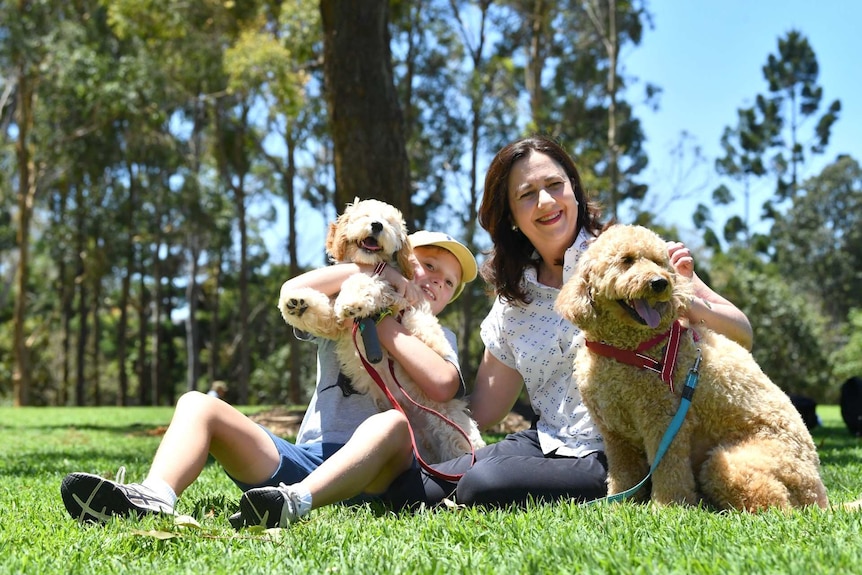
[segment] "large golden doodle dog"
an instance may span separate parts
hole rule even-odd
[[[389,409],[392,405],[361,363],[352,334],[354,319],[372,316],[386,309],[402,313],[402,325],[440,355],[451,354],[451,348],[438,321],[425,301],[413,307],[381,277],[358,272],[343,282],[341,290],[334,299],[312,288],[281,290],[279,307],[286,322],[297,329],[325,338],[337,340],[337,353],[344,375],[349,377],[355,391],[372,395],[381,410]],[[415,270],[409,260],[412,251],[401,212],[389,204],[375,200],[361,200],[356,199],[330,226],[326,242],[327,252],[334,261],[373,265],[383,262],[397,267],[402,274],[410,280]],[[400,395],[395,386],[388,365],[386,351],[376,370],[407,412],[416,436],[417,448],[425,461],[433,464],[471,452],[471,446],[480,447],[484,444],[476,424],[470,417],[465,400],[455,399],[442,403],[429,400],[396,361],[394,375],[412,400],[439,412],[451,420],[467,433],[469,441],[448,423],[413,406]],[[364,355],[365,351],[361,338],[355,338]]]
[[[583,254],[574,276],[563,287],[556,305],[561,314],[581,328],[588,343],[576,356],[575,371],[582,397],[605,440],[608,469],[608,494],[620,493],[634,486],[647,474],[661,440],[680,403],[680,394],[699,351],[702,355],[698,381],[686,419],[652,476],[652,501],[659,504],[707,504],[720,509],[731,508],[752,511],[769,507],[827,506],[827,494],[819,474],[819,460],[812,438],[788,397],[762,371],[747,350],[724,336],[698,326],[682,331],[672,375],[666,370],[673,357],[663,358],[673,324],[679,320],[693,296],[690,280],[673,272],[664,240],[644,227],[616,225],[601,234]],[[664,383],[659,373],[614,359],[612,348],[629,352],[643,346],[639,353],[658,361],[673,386]]]

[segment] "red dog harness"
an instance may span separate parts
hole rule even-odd
[[[667,332],[662,333],[647,341],[642,343],[634,350],[626,350],[617,348],[601,342],[586,341],[587,348],[596,353],[636,367],[650,370],[660,374],[661,379],[669,386],[670,391],[674,393],[673,374],[677,360],[677,355],[682,334],[688,331],[676,320]],[[665,340],[668,340],[661,362],[643,354],[645,351],[659,344]]]

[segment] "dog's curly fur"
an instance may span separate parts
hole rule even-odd
[[[699,348],[702,353],[698,382],[686,419],[652,477],[651,501],[658,504],[705,504],[720,509],[758,510],[769,507],[828,506],[827,495],[819,473],[819,459],[812,438],[788,396],[766,377],[747,350],[724,336],[696,326],[697,342],[691,329],[683,333],[674,376],[674,394],[655,372],[622,363],[583,347],[575,359],[575,373],[582,397],[604,438],[608,458],[608,494],[617,494],[636,485],[647,473],[663,436],[677,409],[687,373],[694,363]],[[639,226],[615,225],[603,232],[582,256],[574,276],[563,287],[556,303],[559,313],[582,329],[586,338],[629,351],[667,329],[683,315],[694,293],[689,279],[677,274],[670,264],[666,242],[650,230]],[[661,342],[645,354],[660,360],[663,352]],[[644,500],[644,489],[637,495]]]
[[[343,373],[357,392],[371,395],[382,411],[391,407],[387,398],[363,366],[352,336],[353,320],[374,315],[385,309],[403,313],[401,320],[403,326],[441,356],[449,354],[450,346],[439,323],[426,302],[413,307],[382,278],[359,273],[347,278],[335,299],[311,288],[281,290],[279,308],[285,321],[296,329],[337,341],[336,349]],[[326,241],[327,252],[336,263],[350,262],[372,265],[383,262],[397,267],[406,278],[412,279],[415,270],[409,259],[412,253],[401,212],[389,204],[379,201],[357,199],[330,225]],[[470,442],[448,423],[413,406],[402,397],[398,400],[407,412],[416,436],[417,447],[424,460],[432,464],[471,452],[471,445],[481,447],[484,443],[463,399],[454,399],[444,403],[430,400],[399,364],[394,362],[396,379],[413,400],[439,412],[449,418],[468,434]],[[384,351],[384,357],[376,370],[398,397],[398,392],[388,368],[388,354]],[[364,345],[358,337],[357,342],[364,354]]]

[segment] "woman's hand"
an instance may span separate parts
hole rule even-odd
[[[668,253],[672,267],[680,274],[688,278],[692,278],[694,273],[694,262],[693,257],[690,251],[685,245],[680,242],[667,242]]]

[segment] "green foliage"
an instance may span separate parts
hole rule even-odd
[[[822,87],[818,86],[819,68],[816,56],[806,37],[799,30],[790,30],[778,43],[778,55],[770,54],[763,68],[764,77],[768,83],[771,101],[779,110],[789,131],[785,137],[779,139],[772,145],[778,148],[778,166],[792,166],[789,182],[784,176],[784,170],[778,170],[779,182],[778,194],[781,199],[795,195],[798,182],[798,167],[806,161],[806,151],[799,130],[803,122],[819,110],[823,94]],[[836,99],[816,123],[814,143],[809,148],[810,153],[822,153],[828,143],[832,125],[837,121],[841,103]]]
[[[818,175],[806,181],[785,215],[776,221],[772,235],[775,257],[779,270],[804,292],[816,295],[834,323],[846,322],[849,309],[862,307],[862,192],[862,168],[857,161],[846,156],[841,156]]]
[[[748,316],[754,331],[753,355],[761,367],[777,385],[787,392],[811,396],[819,401],[834,401],[836,397],[836,382],[831,367],[828,342],[823,338],[824,326],[818,311],[805,296],[794,291],[788,279],[778,274],[774,267],[764,265],[755,254],[743,249],[737,248],[716,258],[711,268],[711,286],[733,302]]]
[[[851,309],[842,339],[846,342],[836,350],[833,357],[836,377],[840,383],[851,377],[862,376],[862,308]]]
[[[718,513],[696,508],[655,508],[630,503],[583,506],[570,502],[516,509],[421,509],[412,513],[393,513],[368,505],[326,507],[313,511],[307,520],[284,530],[233,532],[226,518],[237,510],[240,493],[218,465],[210,460],[200,477],[180,498],[178,512],[192,516],[200,527],[178,527],[169,518],[117,519],[104,526],[82,526],[69,518],[60,500],[59,483],[70,471],[85,471],[113,478],[119,465],[127,466],[127,481],[141,480],[160,438],[156,430],[170,421],[170,408],[24,408],[0,408],[0,545],[0,572],[51,575],[58,573],[132,574],[173,573],[272,573],[274,569],[292,573],[479,573],[498,574],[570,573],[717,574],[854,572],[862,559],[859,544],[859,513],[841,509]],[[862,491],[862,441],[846,433],[836,406],[821,406],[817,407],[824,426],[813,431],[822,462],[822,474],[834,504],[856,499]]]

